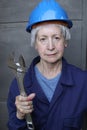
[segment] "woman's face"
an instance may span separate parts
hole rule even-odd
[[[61,32],[61,30],[58,26],[54,25],[46,25],[42,26],[37,33],[36,38],[35,48],[38,52],[41,58],[41,60],[45,61],[43,62],[54,63],[58,61],[61,60],[62,57],[64,52],[64,48],[67,47],[67,43],[66,45],[65,40]]]

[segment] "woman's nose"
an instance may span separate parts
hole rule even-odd
[[[49,50],[53,50],[54,49],[54,45],[52,39],[49,39],[48,44],[49,45],[47,45]]]

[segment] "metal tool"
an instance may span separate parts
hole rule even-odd
[[[22,55],[19,56],[18,61],[16,61],[15,57],[15,53],[13,52],[10,56],[9,54],[8,63],[8,67],[12,69],[13,73],[14,73],[17,80],[20,93],[20,95],[25,96],[27,96],[25,91],[24,88],[24,84],[23,83],[25,74],[27,70],[26,67],[25,61]],[[34,130],[34,127],[31,116],[30,114],[26,114],[26,116],[27,126],[29,130]]]

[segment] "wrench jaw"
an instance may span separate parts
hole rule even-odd
[[[13,72],[17,80],[20,93],[22,96],[27,96],[24,88],[24,82],[23,84],[24,80],[24,78],[26,71],[27,73],[27,68],[25,62],[25,61],[22,55],[20,55],[18,61],[15,60],[15,58],[14,51],[10,56],[9,54],[8,61],[8,66]],[[29,130],[34,130],[34,127],[32,119],[30,114],[27,114],[26,117],[27,126]]]
[[[9,54],[8,61],[8,67],[15,70],[16,72],[25,73],[26,73],[27,68],[26,70],[27,67],[26,67],[24,59],[22,55],[20,55],[18,61],[16,61],[15,54],[13,52],[10,56]]]

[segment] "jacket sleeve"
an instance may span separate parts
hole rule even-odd
[[[15,98],[18,94],[19,96],[19,89],[18,88],[16,79],[14,79],[11,85],[9,90],[7,102],[8,114],[8,121],[7,125],[9,130],[28,130],[27,126],[26,121],[25,119],[21,120],[20,120],[16,117],[16,113]]]

